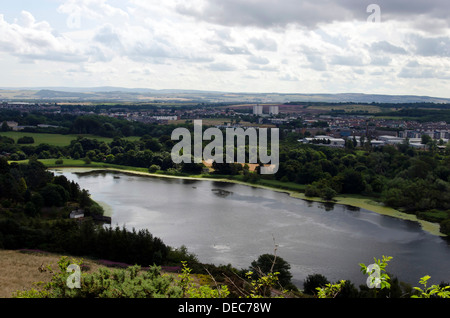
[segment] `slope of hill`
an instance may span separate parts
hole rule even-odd
[[[325,94],[286,94],[273,92],[269,93],[225,92],[194,90],[170,89],[159,90],[143,88],[97,87],[88,88],[50,87],[39,87],[37,88],[0,88],[0,101],[93,101],[102,102],[113,101],[144,102],[173,100],[199,102],[218,102],[222,103],[239,102],[262,103],[283,103],[295,101],[300,102],[314,102],[343,103],[348,102],[363,103],[450,103],[450,98],[444,98],[427,96],[401,95],[365,94],[357,93]]]
[[[48,271],[44,271],[40,270],[50,265],[53,269],[57,269],[57,263],[62,255],[48,253],[37,251],[27,251],[1,250],[0,248],[0,298],[11,298],[14,292],[21,290],[29,290],[36,287],[33,283],[42,281],[46,282],[50,281],[52,274]],[[85,264],[89,266],[89,271],[96,271],[101,265],[91,260],[83,259]]]

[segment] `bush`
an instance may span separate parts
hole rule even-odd
[[[278,273],[278,280],[280,284],[284,287],[291,286],[291,281],[292,275],[290,272],[290,267],[289,263],[282,258],[281,257],[269,254],[264,254],[259,256],[257,260],[253,261],[251,264],[251,271],[260,274],[267,275],[274,272]]]
[[[153,266],[143,272],[139,266],[131,266],[126,269],[121,269],[111,270],[104,268],[100,268],[99,271],[91,274],[81,274],[82,261],[74,260],[70,260],[66,257],[62,257],[58,263],[59,268],[59,272],[55,271],[48,266],[47,270],[53,273],[52,280],[40,291],[33,289],[26,291],[18,291],[12,296],[15,298],[159,298],[163,297],[167,298],[174,297],[178,298],[182,296],[182,289],[174,283],[174,278],[171,276],[161,275],[159,266]],[[70,288],[68,284],[73,274],[67,271],[69,265],[76,265],[80,270],[80,288]]]
[[[318,189],[314,186],[312,185],[308,185],[305,190],[305,196],[310,197],[320,197],[320,193]]]
[[[25,136],[20,138],[17,140],[18,145],[19,144],[33,144],[35,142],[33,137],[28,136]]]
[[[40,192],[44,200],[45,206],[51,207],[54,206],[58,207],[62,206],[67,202],[69,198],[69,193],[60,185],[48,183]]]
[[[440,232],[448,236],[450,236],[450,219],[449,219],[442,221],[440,224]]]
[[[150,173],[154,173],[158,171],[159,170],[161,170],[161,167],[158,165],[154,164],[150,166],[148,170],[149,170]]]
[[[332,200],[336,195],[337,194],[336,191],[329,187],[327,187],[323,189],[321,195],[322,198],[328,201]]]
[[[326,277],[324,275],[320,274],[310,274],[312,275],[308,275],[304,282],[303,290],[305,294],[315,295],[317,292],[317,288],[321,288],[327,286],[325,285],[330,284],[330,283]]]

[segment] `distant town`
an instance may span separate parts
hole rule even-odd
[[[438,147],[444,147],[450,139],[450,125],[446,121],[424,122],[377,117],[370,114],[348,114],[344,113],[334,114],[324,111],[312,111],[308,108],[299,106],[295,108],[285,104],[255,104],[218,106],[212,105],[198,105],[194,107],[155,107],[147,109],[130,105],[101,107],[97,105],[95,111],[86,106],[49,103],[4,102],[0,105],[0,109],[14,110],[24,112],[63,113],[75,115],[86,115],[93,114],[110,117],[121,118],[126,120],[152,124],[184,123],[197,119],[216,119],[209,124],[220,128],[229,127],[278,127],[300,133],[305,137],[299,141],[305,143],[314,143],[332,147],[344,147],[347,139],[351,139],[359,145],[361,141],[370,142],[372,146],[403,143],[407,142],[411,147],[424,148],[422,141],[424,135],[435,141]],[[27,128],[39,127],[44,128],[58,127],[42,124],[35,126],[22,126],[18,123],[10,121],[6,123],[12,131],[21,131]]]

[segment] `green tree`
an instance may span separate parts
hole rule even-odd
[[[326,285],[330,283],[326,277],[324,275],[320,274],[309,274],[304,281],[303,286],[303,292],[307,294],[314,295],[317,293],[317,288],[322,288],[326,286]]]
[[[45,206],[51,207],[54,206],[58,207],[62,206],[68,201],[69,197],[69,193],[60,185],[49,183],[40,191],[40,193],[43,197]]]
[[[251,271],[256,273],[260,273],[264,275],[275,272],[279,273],[277,276],[281,286],[286,287],[292,285],[291,281],[292,275],[290,271],[290,267],[289,263],[282,258],[278,256],[270,254],[264,254],[259,256],[257,260],[253,261],[251,264]]]
[[[432,141],[432,139],[429,135],[425,134],[424,133],[421,137],[421,144],[427,145],[428,143]]]

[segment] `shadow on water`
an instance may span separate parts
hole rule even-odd
[[[348,205],[342,205],[345,207],[343,208],[349,211],[355,211],[357,212],[361,210],[359,207],[352,206]]]
[[[214,188],[216,189],[211,189],[211,191],[215,194],[220,197],[226,197],[232,194],[233,194],[233,192],[222,189],[220,189]]]
[[[187,184],[187,185],[191,184],[195,184],[199,182],[198,180],[190,179],[180,179],[182,180],[182,184]]]

